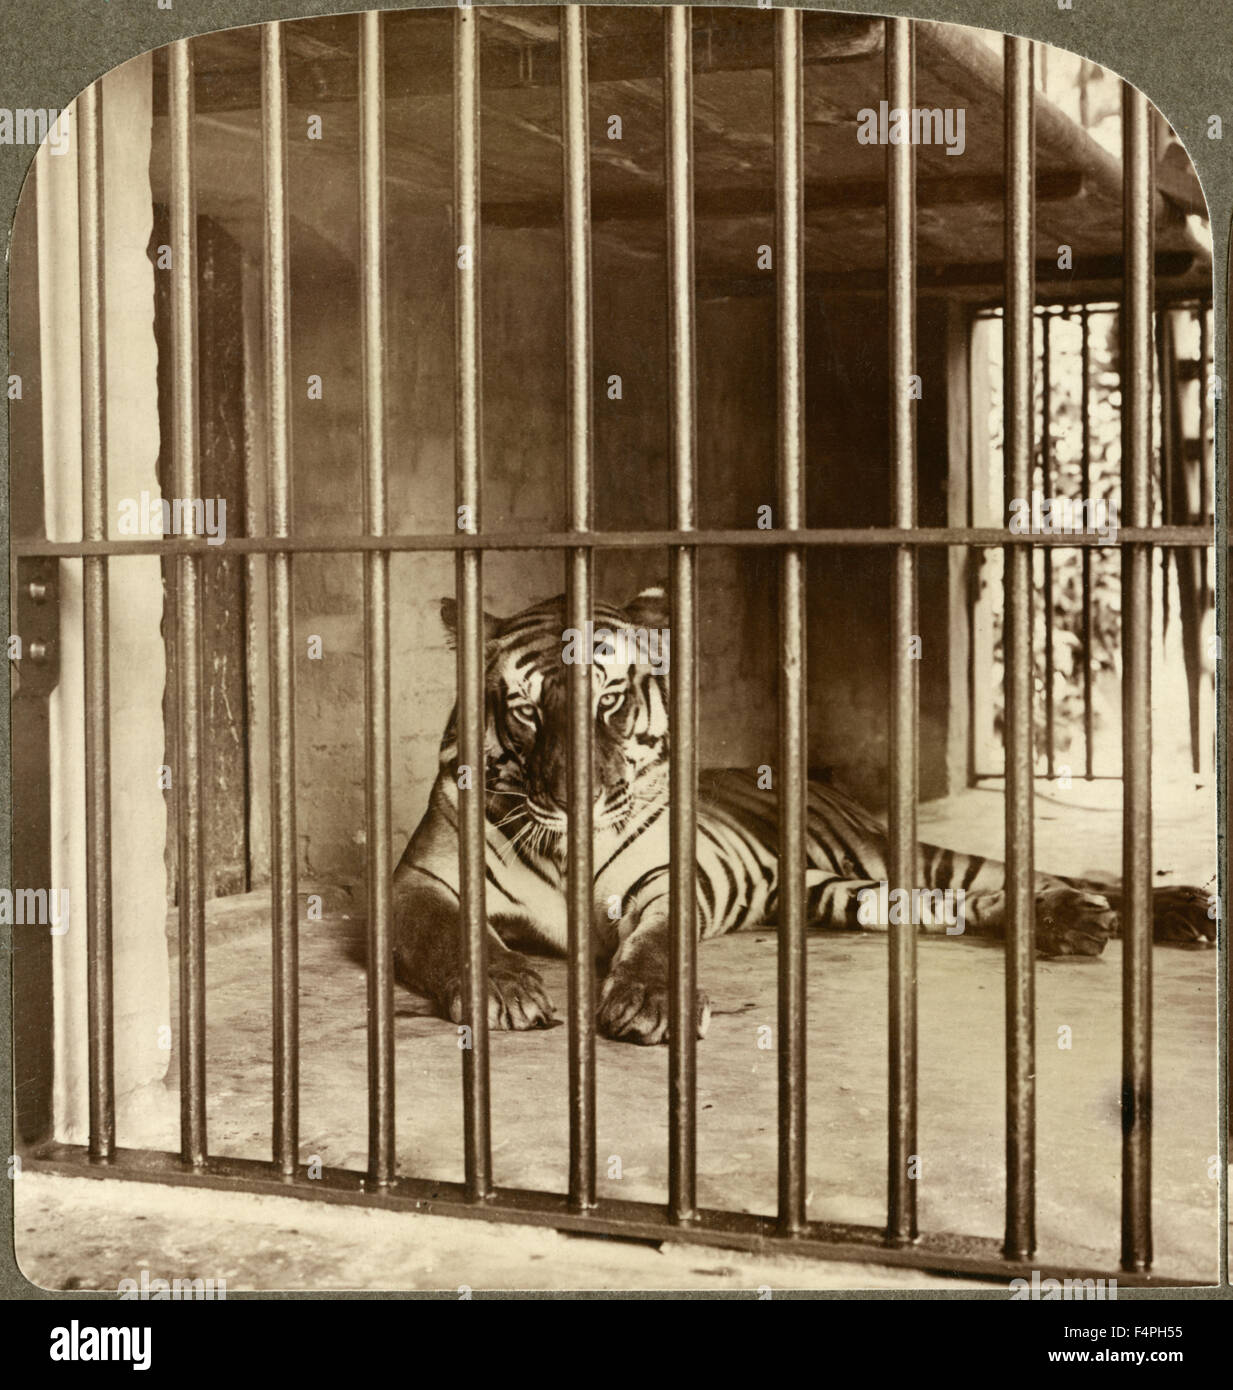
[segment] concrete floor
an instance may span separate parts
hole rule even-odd
[[[19,1185],[18,1253],[24,1270],[44,1286],[111,1287],[144,1259],[154,1274],[226,1277],[231,1288],[523,1287],[528,1288],[871,1287],[948,1283],[920,1275],[664,1247],[661,1251],[435,1218],[316,1208],[275,1198],[212,1196],[188,1207],[175,1192],[33,1177]],[[1094,962],[1041,962],[1037,969],[1039,1242],[1042,1262],[1117,1266],[1120,1184],[1120,944]],[[922,938],[920,945],[920,1221],[923,1230],[1000,1236],[1003,1219],[1003,975],[1001,951],[969,941]],[[886,948],[878,934],[817,934],[810,937],[809,1214],[815,1219],[878,1225],[885,1219]],[[1216,952],[1157,948],[1155,961],[1155,1239],[1157,1271],[1195,1280],[1216,1276],[1217,1192],[1208,1164],[1216,1149]],[[775,1025],[775,938],[763,929],[705,945],[699,975],[716,1008],[709,1036],[699,1049],[699,1195],[703,1205],[770,1212],[776,1187],[776,1052],[758,1044]],[[301,931],[302,1153],[339,1167],[365,1167],[365,991],[362,926],[341,897],[331,914]],[[219,904],[210,929],[208,1042],[210,1147],[215,1154],[267,1158],[270,1143],[269,936],[264,894]],[[566,1175],[566,1034],[560,1029],[492,1036],[493,1156],[501,1185],[562,1190]],[[462,1178],[459,1060],[455,1029],[400,991],[396,1024],[399,1171],[447,1180]],[[662,1203],[666,1198],[666,1051],[599,1041],[598,1126],[600,1194]],[[1076,800],[1039,805],[1038,862],[1063,873],[1115,867],[1120,817]],[[1001,795],[976,790],[922,812],[922,834],[966,848],[997,850]],[[1157,832],[1169,846],[1168,880],[1204,882],[1215,851],[1186,797],[1157,809]],[[165,1121],[119,1137],[124,1144],[176,1148],[174,1106]],[[558,1006],[566,999],[563,964],[546,960],[543,973]],[[1071,1048],[1057,1047],[1061,1028],[1070,1029]]]
[[[199,1279],[225,1280],[226,1292],[299,1290],[617,1290],[754,1292],[765,1287],[777,1290],[972,1288],[969,1282],[900,1269],[765,1256],[667,1243],[657,1250],[641,1244],[573,1237],[548,1229],[328,1206],[285,1198],[202,1192],[190,1203],[174,1188],[27,1174],[16,1186],[18,1263],[28,1279],[47,1289],[116,1289],[122,1278]]]

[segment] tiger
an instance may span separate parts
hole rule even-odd
[[[555,1024],[555,1007],[525,949],[562,954],[567,946],[566,855],[568,817],[567,655],[591,665],[593,713],[593,941],[602,980],[595,1012],[597,1032],[609,1039],[653,1046],[666,1040],[669,1026],[669,604],[664,584],[644,589],[621,606],[596,602],[589,634],[566,629],[564,596],[541,601],[505,619],[485,615],[485,712],[483,785],[460,790],[456,705],[444,733],[428,807],[396,867],[391,890],[395,975],[406,988],[427,997],[441,1017],[464,1024],[459,887],[459,797],[482,793],[484,810],[489,1025],[502,1030],[544,1029]],[[696,927],[699,940],[776,921],[778,901],[778,799],[752,771],[700,771],[696,807]],[[887,830],[861,803],[826,781],[807,782],[806,911],[809,925],[853,930],[882,925],[865,908],[889,877]],[[1097,956],[1118,929],[1118,889],[1042,873],[1035,878],[1035,942],[1042,957]],[[918,870],[923,890],[963,890],[963,933],[1001,937],[1006,919],[1005,866],[996,860],[921,843]],[[1153,903],[1155,939],[1205,945],[1216,937],[1206,895],[1197,887],[1156,888]],[[695,1010],[697,1036],[706,1036],[711,1001],[699,990]],[[440,601],[448,641],[457,645],[455,600]],[[657,633],[662,651],[643,637]]]

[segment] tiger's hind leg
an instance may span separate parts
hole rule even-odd
[[[1043,957],[1095,957],[1102,953],[1107,942],[1116,932],[1117,914],[1106,896],[1053,881],[1037,883],[1035,898],[1035,942],[1037,955]],[[965,906],[965,926],[972,934],[997,939],[1004,939],[1007,919],[1006,892],[999,890],[977,892],[969,897]]]
[[[1119,886],[1079,879],[1040,874],[1036,878],[1036,932],[1038,953],[1047,956],[1094,956],[1100,954],[1107,939],[1120,937],[1123,894]],[[1005,866],[1000,862],[963,856],[933,846],[921,845],[921,857],[930,886],[944,887],[958,873],[972,886],[967,895],[967,922],[979,933],[1001,938],[1005,916]],[[1216,943],[1217,926],[1214,899],[1202,889],[1188,886],[1170,886],[1153,889],[1154,941],[1201,947]]]
[[[886,930],[890,924],[889,849],[885,827],[850,796],[831,785],[810,783],[811,862],[808,888],[809,920],[827,926]],[[1006,915],[1005,864],[922,842],[918,848],[918,890],[910,904],[899,903],[896,912],[910,911],[923,930],[955,936],[968,935],[998,939],[1004,935]],[[1090,885],[1071,885],[1051,876],[1036,876],[1036,942],[1038,954],[1045,956],[1093,956],[1101,954],[1117,918],[1107,897]]]
[[[1120,938],[1123,895],[1119,888],[1070,880],[1046,880],[1038,883],[1036,898],[1036,933],[1038,953],[1046,956],[1099,955],[1109,938]],[[1213,900],[1202,889],[1188,886],[1159,887],[1153,891],[1153,940],[1158,944],[1170,944],[1203,948],[1215,944],[1217,929]],[[1004,892],[989,893],[977,909],[984,933],[999,937],[1003,934]]]
[[[1038,957],[1092,957],[1100,955],[1116,928],[1117,914],[1108,897],[1095,885],[1066,881],[1038,873],[1035,882],[1035,943]],[[964,933],[1003,940],[1007,921],[1006,866],[1001,862],[922,843],[919,849],[922,874],[931,890],[962,892]]]
[[[857,866],[853,854],[842,858],[843,873],[814,862],[807,871],[807,921],[832,928],[887,930],[893,921],[912,920],[924,931],[953,936],[967,935],[996,939],[1004,937],[1006,917],[1005,866],[998,862],[924,844],[919,846],[920,888],[909,903],[891,895],[888,883],[888,848],[883,834],[865,834],[860,845],[859,869],[871,877],[847,876]],[[1044,957],[1100,955],[1116,924],[1116,914],[1107,897],[1085,887],[1076,887],[1038,875],[1035,913],[1037,954]]]
[[[1215,946],[1217,937],[1216,899],[1202,888],[1184,885],[1153,888],[1153,936],[1154,942],[1195,947]],[[1119,887],[1100,890],[1105,893],[1116,912],[1113,934],[1120,937],[1123,894]]]
[[[1217,938],[1217,906],[1215,897],[1199,887],[1180,885],[1153,889],[1154,941],[1194,946],[1215,946]]]
[[[1040,874],[1036,875],[1036,933],[1039,953],[1052,956],[1100,954],[1106,939],[1121,937],[1121,914],[1124,895],[1119,885],[1074,878]],[[1153,935],[1155,942],[1199,946],[1215,944],[1217,928],[1214,899],[1202,889],[1188,886],[1169,886],[1153,889]],[[992,936],[1003,933],[1005,865],[993,860],[972,861],[930,846],[920,847],[926,866],[946,866],[946,860],[980,864],[974,876],[975,892],[969,895],[969,902],[975,902],[977,919]]]
[[[811,845],[807,889],[808,920],[821,925],[843,928],[885,928],[888,923],[867,907],[889,876],[886,829],[849,795],[831,786],[814,782],[810,784],[809,811]],[[1121,889],[1087,881],[1038,873],[1035,882],[1035,927],[1037,952],[1043,956],[1098,956],[1109,938],[1120,935]],[[944,895],[963,896],[962,931],[945,926],[948,935],[968,934],[998,939],[1004,937],[1006,916],[1005,864],[922,842],[919,849],[920,884],[938,900],[923,928],[939,931],[955,914]],[[1153,892],[1154,940],[1196,946],[1215,942],[1217,925],[1214,902],[1201,888],[1161,887]]]
[[[883,882],[847,879],[815,870],[807,871],[807,920],[813,925],[852,930],[886,930],[893,921],[914,919],[920,930],[947,935],[1002,939],[1005,933],[1006,896],[1003,888],[966,891],[948,903],[942,896],[944,891],[928,884],[913,904],[900,905]],[[1049,881],[1037,887],[1035,917],[1037,954],[1043,957],[1099,956],[1116,928],[1117,915],[1106,897]]]

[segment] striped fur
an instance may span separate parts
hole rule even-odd
[[[514,946],[561,952],[566,944],[565,877],[567,762],[564,600],[556,597],[504,620],[488,618],[484,794],[491,1020],[496,1027],[523,1028],[550,1025],[554,1009],[535,970]],[[653,1044],[667,1031],[669,674],[642,649],[611,651],[591,665],[594,700],[594,933],[597,955],[607,967],[597,1018],[600,1031],[611,1037]],[[452,715],[440,748],[440,766],[427,810],[395,873],[395,951],[401,980],[434,1000],[443,1014],[461,1023],[458,814],[460,791],[455,719]],[[698,800],[697,921],[703,939],[775,919],[778,895],[777,796],[745,771],[704,772]],[[811,923],[850,929],[865,925],[861,893],[888,879],[886,831],[860,804],[831,786],[809,783],[806,904]],[[1041,875],[1037,882],[1036,940],[1043,953],[1097,955],[1116,926],[1117,894],[1090,884]],[[996,861],[929,845],[920,846],[920,888],[965,891],[965,931],[997,936],[1003,925],[1004,867]],[[1158,891],[1158,934],[1188,941],[1214,938],[1205,897],[1196,889]],[[665,591],[654,587],[623,607],[595,606],[595,631],[666,635],[669,626]],[[698,1029],[705,1032],[710,1006],[699,996]],[[453,603],[441,605],[447,629],[454,630]]]

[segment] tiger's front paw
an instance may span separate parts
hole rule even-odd
[[[1108,900],[1100,895],[1064,886],[1056,886],[1041,890],[1036,897],[1035,927],[1037,953],[1043,956],[1096,956],[1101,954],[1107,941],[1116,929],[1117,915]]]
[[[554,1005],[546,991],[542,978],[521,956],[512,953],[498,961],[490,962],[488,976],[488,1021],[490,1028],[517,1031],[552,1027],[556,1022]],[[445,1014],[456,1024],[466,1023],[461,976],[455,976],[448,981],[441,994]]]
[[[617,969],[603,982],[598,1008],[597,1023],[599,1032],[610,1039],[654,1046],[667,1040],[669,1033],[669,990],[666,982],[646,980],[631,972]],[[704,992],[698,991],[696,995],[696,1028],[699,1039],[705,1037],[710,1019],[710,1003]]]

